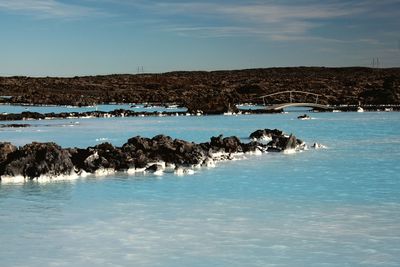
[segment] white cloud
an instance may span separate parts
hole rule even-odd
[[[295,2],[283,4],[276,1],[239,1],[227,3],[215,3],[194,1],[190,2],[149,2],[135,1],[129,3],[137,8],[144,8],[149,12],[165,18],[166,22],[162,27],[168,31],[173,31],[179,34],[206,37],[247,36],[256,36],[275,41],[299,40],[304,41],[322,41],[349,42],[345,40],[327,39],[316,35],[313,30],[319,28],[323,28],[334,20],[339,20],[345,18],[358,19],[369,16],[373,17],[378,9],[397,2],[393,0],[382,0],[382,2],[366,1],[333,1],[322,3],[311,2],[299,4]],[[364,42],[373,45],[378,43],[365,37]],[[120,3],[129,1],[118,0]]]
[[[83,17],[100,15],[101,13],[99,10],[92,8],[77,5],[67,4],[62,3],[58,1],[52,0],[13,0],[15,1],[0,0],[0,10],[5,10],[11,12],[17,12],[32,15],[36,17],[45,18],[52,18],[56,17],[67,18],[76,18]]]

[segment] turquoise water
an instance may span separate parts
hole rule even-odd
[[[308,143],[318,142],[326,145],[328,149],[310,150],[295,154],[265,154],[261,156],[249,156],[244,160],[218,163],[216,168],[197,170],[194,175],[178,176],[167,174],[162,176],[118,174],[106,177],[89,177],[76,180],[43,183],[31,182],[20,184],[0,184],[0,266],[232,266],[400,266],[400,113],[310,113],[314,120],[304,121],[295,119],[301,112],[290,112],[286,114],[262,115],[188,117],[162,117],[29,121],[34,127],[17,129],[0,128],[0,140],[22,144],[35,140],[56,142],[64,146],[85,146],[94,145],[105,140],[120,146],[128,138],[135,135],[152,136],[161,133],[193,141],[206,141],[211,136],[220,134],[240,136],[244,141],[251,131],[262,128],[278,128],[296,135]]]

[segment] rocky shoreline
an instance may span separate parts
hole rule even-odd
[[[160,111],[149,112],[145,111],[139,112],[130,110],[122,109],[117,109],[109,112],[101,111],[75,112],[47,113],[31,112],[27,111],[19,113],[0,114],[0,121],[7,121],[30,120],[58,119],[83,118],[99,118],[122,117],[133,117],[156,116],[183,116],[187,115],[187,112],[179,111],[175,112],[165,111],[160,112]]]
[[[198,116],[203,115],[203,112],[197,110],[195,113],[191,113],[184,111],[155,111],[151,112],[145,111],[135,111],[123,109],[117,109],[109,112],[101,111],[75,112],[47,113],[31,112],[27,111],[19,113],[6,113],[0,114],[0,121],[8,121],[31,120],[60,119],[83,118],[100,118],[123,117],[142,117],[157,116],[161,117],[168,116]],[[240,111],[240,110],[236,113],[225,113],[226,115],[243,114],[267,114],[280,113],[283,111],[267,110],[254,110],[246,110]]]
[[[145,111],[135,111],[123,109],[117,109],[109,112],[103,111],[71,112],[52,113],[42,113],[25,111],[20,113],[6,113],[0,114],[0,121],[38,120],[52,119],[91,118],[100,118],[123,117],[142,117],[157,116],[161,117],[168,116],[195,116],[206,115],[200,110],[193,113],[185,111],[155,111],[151,112]],[[284,112],[281,110],[252,109],[238,109],[237,112],[227,112],[221,114],[230,115],[239,115],[244,114],[248,115],[253,114],[275,114]],[[370,105],[368,106],[363,106],[363,111],[400,111],[400,105]],[[321,112],[357,112],[358,106],[354,105],[350,106],[344,105],[346,106],[332,106],[331,109],[325,110],[315,110]],[[24,127],[19,124],[15,124],[15,127]],[[6,126],[2,125],[1,127],[14,127],[12,126]],[[26,127],[30,125],[25,125]]]
[[[196,143],[173,138],[163,135],[158,135],[151,138],[137,136],[131,138],[119,148],[109,143],[103,143],[89,148],[62,148],[54,143],[41,143],[35,142],[19,147],[7,142],[0,143],[0,179],[4,181],[42,179],[56,179],[61,176],[77,177],[89,174],[100,175],[117,172],[125,172],[129,174],[140,172],[159,174],[166,172],[173,172],[177,174],[190,174],[194,168],[203,166],[212,167],[218,161],[234,159],[237,155],[252,154],[259,154],[269,152],[287,152],[306,149],[306,144],[292,135],[287,135],[279,130],[264,129],[255,131],[250,135],[251,141],[247,143],[241,142],[237,136],[226,137],[220,136],[210,138],[210,142]]]
[[[318,103],[336,106],[341,105],[380,105],[385,104],[400,105],[400,68],[379,69],[359,67],[337,68],[313,67],[291,67],[289,68],[274,68],[216,71],[209,72],[203,71],[185,71],[164,73],[126,74],[64,78],[58,77],[43,77],[39,78],[18,76],[10,77],[0,77],[0,102],[7,103],[14,103],[88,106],[97,104],[118,103],[146,103],[157,104],[174,103],[187,108],[190,114],[200,110],[205,114],[221,114],[225,112],[237,112],[234,104],[243,103],[263,104],[261,96],[286,90],[311,92],[320,95]],[[288,95],[274,95],[264,100],[269,103],[283,103],[288,102]],[[315,102],[314,97],[301,94],[293,94],[294,99],[298,102]]]

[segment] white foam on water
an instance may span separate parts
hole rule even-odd
[[[179,176],[190,175],[194,174],[196,172],[193,169],[181,167],[177,167],[174,172],[174,174]]]
[[[211,158],[215,161],[220,161],[227,160],[229,156],[229,153],[224,152],[220,151],[220,152],[211,153]]]
[[[81,177],[84,178],[88,176],[89,175],[91,174],[86,172],[87,171],[81,170],[79,172],[75,172]]]
[[[261,155],[264,153],[259,149],[257,148],[256,150],[252,151],[246,152],[247,155],[254,155],[259,156],[257,155]]]
[[[165,166],[165,172],[172,173],[173,173],[176,167],[176,165],[172,163],[166,163]]]
[[[110,139],[106,137],[100,137],[102,138],[98,138],[94,139],[96,140],[96,142],[102,141],[106,141]]]
[[[312,146],[312,148],[317,149],[325,149],[328,147],[324,145],[319,143],[314,143]]]
[[[297,152],[296,149],[286,149],[282,152],[285,154],[295,154]]]
[[[146,167],[142,168],[130,168],[125,172],[128,174],[132,175],[138,173],[144,173],[146,169]]]
[[[246,159],[245,153],[241,152],[237,152],[239,153],[232,153],[229,159],[230,160],[235,161],[239,160],[243,160]]]
[[[1,183],[5,183],[5,184],[9,183],[13,183],[17,184],[20,183],[24,183],[26,180],[26,178],[20,175],[16,176],[1,176]]]
[[[263,135],[261,139],[259,140],[261,141],[268,142],[272,141],[272,137],[268,135]]]
[[[153,175],[160,176],[164,174],[164,171],[162,170],[158,170],[154,172],[152,172]]]
[[[42,175],[38,177],[31,179],[29,177],[25,177],[21,175],[15,176],[2,176],[1,179],[1,183],[4,184],[19,184],[28,182],[35,181],[43,183],[49,182],[66,181],[71,181],[79,179],[81,176],[74,172],[70,173],[72,174],[51,175]]]
[[[215,167],[216,167],[214,160],[212,158],[208,158],[203,162],[203,166],[210,168]]]
[[[116,173],[116,170],[115,170],[111,168],[101,168],[97,170],[94,173],[95,176],[105,176],[112,175]]]

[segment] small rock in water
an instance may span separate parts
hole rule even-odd
[[[314,143],[311,147],[315,149],[319,149],[326,148],[326,146],[318,143]]]
[[[296,117],[301,120],[309,120],[312,118],[306,114]]]

